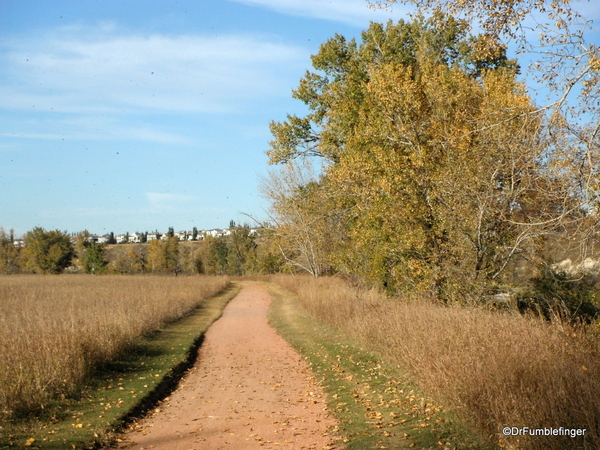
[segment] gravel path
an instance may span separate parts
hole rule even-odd
[[[148,417],[133,425],[118,448],[138,449],[193,450],[231,449],[235,450],[283,448],[288,449],[334,449],[333,432],[328,431],[337,424],[327,413],[323,392],[304,360],[283,340],[267,322],[267,312],[271,299],[265,288],[258,284],[245,283],[243,289],[227,306],[222,317],[208,330],[196,364],[182,381],[181,386]]]

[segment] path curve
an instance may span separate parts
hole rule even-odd
[[[267,322],[267,312],[271,299],[263,285],[247,282],[241,292],[226,306],[222,317],[208,329],[196,364],[183,379],[178,389],[147,417],[132,426],[118,447],[136,450],[201,450],[224,449],[241,450],[281,448],[290,449],[335,449],[333,433],[329,430],[337,424],[327,413],[323,391],[316,381],[307,364]]]

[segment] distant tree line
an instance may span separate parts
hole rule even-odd
[[[283,268],[284,261],[267,236],[269,232],[254,234],[248,224],[238,225],[231,221],[228,235],[214,237],[209,235],[199,242],[180,241],[170,227],[166,239],[153,240],[148,243],[132,244],[125,246],[93,242],[87,230],[73,236],[65,231],[49,230],[37,227],[26,233],[21,242],[16,241],[13,230],[7,233],[0,228],[0,274],[26,273],[59,274],[64,272],[98,274],[106,273],[121,274],[165,273],[178,274],[239,275],[275,273]]]

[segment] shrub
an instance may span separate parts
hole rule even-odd
[[[590,274],[572,274],[562,271],[556,271],[547,265],[542,265],[539,271],[539,275],[531,279],[531,289],[517,297],[519,311],[523,313],[531,311],[549,320],[556,319],[569,322],[582,321],[589,323],[600,314],[598,303],[600,299],[600,293],[596,288],[597,278]]]

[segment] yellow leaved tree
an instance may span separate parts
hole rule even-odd
[[[324,259],[334,268],[391,291],[427,291],[447,301],[473,302],[498,282],[510,261],[535,247],[538,238],[562,225],[581,211],[571,195],[574,187],[556,168],[560,153],[545,133],[547,122],[517,80],[518,64],[507,58],[501,45],[483,55],[478,47],[483,37],[469,35],[466,22],[438,14],[429,20],[370,25],[359,44],[338,35],[323,44],[312,62],[317,73],[308,72],[293,95],[309,106],[310,113],[304,118],[289,116],[285,122],[272,122],[271,163],[288,163],[298,157],[320,156],[324,162],[322,177],[308,184],[296,186],[273,205],[293,204],[284,217],[295,226],[306,218],[337,218],[334,225],[313,228],[337,236],[320,247]],[[305,203],[306,191],[322,201]]]

